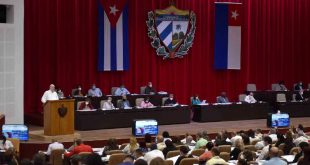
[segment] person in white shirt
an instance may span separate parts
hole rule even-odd
[[[155,158],[159,157],[163,159],[164,160],[165,160],[164,156],[162,152],[163,151],[161,151],[157,149],[157,145],[156,144],[152,144],[150,148],[152,150],[148,152],[144,155],[144,159],[148,162],[149,165],[151,161]]]
[[[46,153],[46,155],[50,156],[52,151],[55,150],[60,149],[64,149],[64,145],[60,143],[55,139],[52,139],[52,143],[50,145],[49,143],[48,149]]]
[[[270,136],[273,142],[277,142],[278,140],[276,132],[277,134],[277,130],[275,128],[271,128],[269,132],[269,138]]]
[[[156,137],[157,147],[157,149],[161,151],[167,146],[165,145],[163,136],[159,135]]]
[[[238,140],[242,140],[242,138],[239,133],[233,132],[231,133],[232,137],[230,140],[233,146],[235,146],[235,142]]]
[[[7,140],[5,136],[3,135],[2,134],[0,141],[0,150],[8,150],[10,148],[14,147],[11,141]]]
[[[115,109],[115,108],[112,102],[112,98],[110,97],[108,97],[107,101],[104,102],[102,108],[102,110],[110,110]]]
[[[52,100],[59,100],[58,94],[57,93],[55,89],[55,85],[53,84],[52,83],[49,87],[49,90],[45,91],[41,99],[41,101],[44,105],[47,101]]]
[[[244,101],[248,103],[256,103],[257,102],[253,95],[254,95],[253,92],[248,92],[247,96],[246,96]]]
[[[264,146],[258,158],[256,159],[259,160],[264,160],[268,157],[269,151],[271,147],[272,143],[272,139],[268,136],[266,136],[263,138],[264,144]]]

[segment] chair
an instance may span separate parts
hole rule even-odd
[[[219,156],[219,157],[223,159],[227,162],[230,160],[230,153],[225,152],[221,152]]]
[[[79,108],[83,102],[86,102],[84,101],[78,101],[77,104],[77,108],[76,106],[77,110],[79,110]]]
[[[142,101],[144,101],[144,98],[137,98],[135,101],[136,106],[139,107],[140,107]]]
[[[276,96],[277,103],[278,102],[286,102],[286,98],[285,94],[281,93],[278,93]]]
[[[301,148],[300,150],[300,147],[294,147],[291,149],[289,154],[291,155],[295,155],[300,152]]]
[[[285,144],[286,143],[282,143],[277,147],[281,150],[284,150]]]
[[[117,101],[117,108],[121,108],[122,105],[121,104],[122,100],[120,99],[118,100]]]
[[[245,100],[246,95],[244,94],[240,94],[239,96],[239,100],[240,102],[244,102]]]
[[[120,150],[122,150],[130,143],[123,143],[122,145],[121,143]]]
[[[310,83],[308,83],[308,89],[310,89]]]
[[[190,105],[192,105],[192,101],[194,97],[190,97]]]
[[[295,86],[299,83],[294,83],[293,86],[292,91],[295,91]]]
[[[199,157],[201,155],[205,152],[205,149],[196,149],[192,151],[191,154]]]
[[[220,103],[220,96],[217,96],[216,98],[216,102],[219,103]]]
[[[127,155],[123,153],[118,153],[120,154],[114,154],[110,156],[108,165],[117,165],[123,162],[123,161]]]
[[[118,87],[112,87],[111,90],[111,95],[115,95],[115,91],[116,91]]]
[[[100,107],[101,109],[106,101],[107,103],[107,100],[101,100],[100,103]]]
[[[169,97],[163,97],[162,100],[162,106],[164,106],[165,102]]]
[[[166,160],[164,161],[165,165],[173,165],[173,161],[171,160]]]
[[[142,86],[141,88],[140,86],[140,94],[145,94],[145,92],[146,86]]]
[[[292,97],[292,102],[296,102],[296,94],[293,94]]]
[[[55,165],[61,165],[63,164],[63,160],[62,156],[65,151],[64,149],[55,149],[57,150],[52,150],[50,156],[50,164]]]
[[[166,159],[176,156],[180,154],[180,151],[178,150],[174,150],[176,151],[169,151],[166,156]]]
[[[256,84],[247,84],[247,91],[256,91]]]
[[[271,84],[271,87],[272,91],[276,91],[277,85],[279,84]]]
[[[71,94],[71,96],[74,96],[74,93],[78,90],[76,88],[74,89],[72,89]]]
[[[198,158],[185,158],[181,160],[180,165],[188,165],[199,164],[199,162]]]
[[[124,152],[121,150],[111,150],[107,152],[107,155],[110,155],[122,153]]]
[[[222,145],[218,147],[220,152],[225,152],[230,153],[231,151],[231,145]]]
[[[15,149],[18,156],[19,156],[20,148],[20,140],[16,138],[8,138],[7,140],[11,141]]]
[[[245,145],[244,148],[245,149],[256,152],[257,148],[256,150],[255,145]]]

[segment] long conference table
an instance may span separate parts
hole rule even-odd
[[[131,127],[133,120],[138,119],[156,119],[159,125],[178,124],[190,123],[190,116],[191,112],[188,105],[182,106],[166,106],[150,108],[139,108],[129,109],[107,110],[101,110],[99,109],[95,111],[75,111],[75,130],[92,130],[99,129],[120,128]]]
[[[306,102],[292,102],[278,103],[279,110],[283,113],[286,113],[290,115],[290,117],[310,117],[310,102],[308,101]]]
[[[207,122],[226,121],[246,120],[257,119],[262,119],[266,118],[268,113],[272,110],[271,106],[267,103],[256,103],[252,104],[244,103],[233,103],[231,104],[217,104],[201,105],[197,105],[193,106],[193,110],[194,114],[193,117],[193,121],[200,122]]]

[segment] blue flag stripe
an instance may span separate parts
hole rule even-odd
[[[128,32],[128,5],[127,3],[123,11],[123,68],[124,70],[128,70],[129,66],[129,49]]]
[[[111,50],[110,48],[111,52],[111,70],[116,70],[117,68],[117,61],[116,57],[117,59],[116,40],[116,28],[112,28],[110,29],[111,31]]]
[[[227,69],[228,59],[228,5],[224,4],[216,4],[215,7],[215,54],[214,60],[215,62],[215,68],[218,69]]]

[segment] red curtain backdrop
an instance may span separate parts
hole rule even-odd
[[[107,94],[112,86],[119,86],[123,81],[131,93],[139,93],[139,87],[144,85],[151,80],[156,89],[174,93],[179,103],[189,103],[189,97],[195,93],[199,94],[201,99],[205,99],[209,102],[214,102],[217,95],[222,91],[226,91],[231,100],[237,100],[239,94],[243,92],[247,83],[256,83],[258,90],[266,90],[271,88],[271,84],[284,79],[289,90],[296,81],[301,80],[306,83],[310,83],[310,46],[309,42],[310,34],[310,0],[241,0],[233,2],[242,2],[244,7],[243,15],[244,25],[242,29],[242,59],[241,70],[218,71],[213,69],[214,51],[214,0],[175,0],[176,6],[181,9],[188,9],[194,11],[197,16],[197,28],[194,43],[187,56],[182,59],[164,60],[156,55],[155,51],[150,45],[150,40],[147,35],[147,29],[145,23],[147,19],[147,11],[166,8],[169,4],[169,0],[129,0],[129,14],[130,70],[123,72],[98,72],[96,68],[97,62],[97,0],[25,0],[25,109],[25,113],[41,111],[40,99],[44,91],[48,89],[50,83],[54,83],[58,86],[68,95],[76,84],[81,83],[85,92],[93,82]]]

